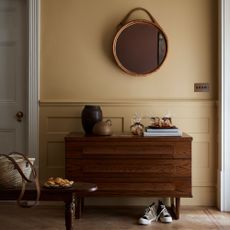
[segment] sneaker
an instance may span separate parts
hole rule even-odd
[[[144,215],[140,218],[139,219],[138,223],[142,225],[147,225],[151,224],[151,222],[156,220],[157,218],[157,205],[154,203],[152,204],[147,208],[146,207]]]
[[[158,205],[157,214],[157,219],[159,218],[162,223],[170,223],[172,222],[172,218],[168,211],[166,207],[163,203],[162,201],[159,201]]]

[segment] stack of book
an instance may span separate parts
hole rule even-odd
[[[182,131],[176,127],[175,126],[167,128],[168,127],[164,128],[166,127],[162,128],[160,127],[152,127],[150,126],[145,129],[144,136],[182,136]]]

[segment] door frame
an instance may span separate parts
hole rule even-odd
[[[26,143],[26,147],[28,155],[36,158],[36,167],[39,168],[39,102],[40,94],[39,96],[40,88],[40,0],[27,0],[28,24],[28,43],[27,48],[28,52],[27,87],[27,120]]]
[[[230,60],[230,43],[229,45],[230,37],[230,30],[229,26],[230,20],[230,0],[219,0],[219,51],[219,102],[219,128],[219,156],[218,179],[218,191],[219,189],[218,197],[219,202],[218,206],[221,211],[230,211],[230,179],[230,140],[230,104],[229,106],[230,100],[230,77],[229,79],[230,72],[230,68],[229,64]]]

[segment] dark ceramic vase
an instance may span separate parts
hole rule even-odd
[[[84,109],[82,111],[81,115],[82,125],[84,130],[86,134],[91,134],[94,126],[97,122],[102,121],[103,116],[102,115],[102,111],[100,107],[101,106],[89,105],[85,105]]]

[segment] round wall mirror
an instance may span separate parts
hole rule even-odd
[[[113,43],[113,54],[116,61],[119,67],[124,71],[129,74],[134,75],[141,76],[149,74],[157,70],[163,63],[166,57],[168,48],[167,45],[167,38],[165,34],[158,24],[152,21],[138,19],[130,21],[121,27],[116,34]]]

